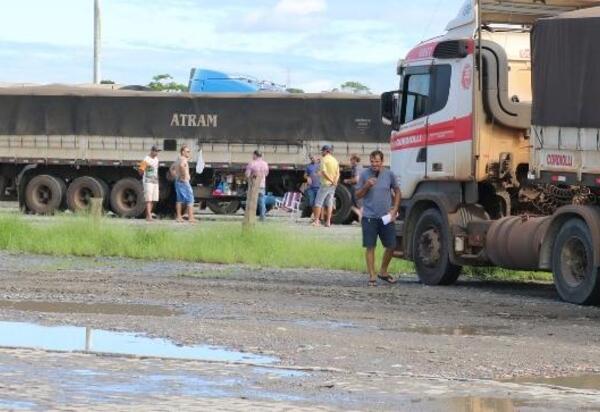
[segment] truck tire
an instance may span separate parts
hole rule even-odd
[[[95,179],[99,182],[103,189],[104,193],[103,200],[104,198],[103,204],[103,208],[107,210],[109,209],[110,205],[109,198],[110,190],[109,186],[103,179],[97,178]]]
[[[234,214],[240,209],[241,205],[241,201],[237,200],[225,201],[220,201],[213,199],[207,201],[207,205],[210,210],[214,213],[220,215],[230,214]]]
[[[352,196],[350,190],[344,185],[338,185],[336,189],[335,196],[336,207],[333,212],[332,219],[332,224],[344,224],[351,223],[353,218],[352,213]]]
[[[116,182],[111,191],[110,198],[110,203],[112,211],[121,217],[134,218],[141,216],[144,211],[145,207],[143,187],[140,181],[134,178],[123,178]]]
[[[79,212],[88,210],[91,204],[91,198],[94,197],[103,199],[103,204],[107,194],[102,183],[95,178],[90,176],[83,176],[77,178],[71,182],[67,189],[66,196],[67,205],[70,210],[74,212]]]
[[[10,198],[11,197],[6,195],[6,190],[9,184],[9,179],[4,176],[0,176],[0,200],[9,200]]]
[[[594,265],[593,258],[593,252],[594,248],[589,229],[581,219],[569,219],[561,228],[555,240],[552,251],[552,269],[555,286],[559,295],[564,301],[584,305],[598,304],[600,300],[600,277],[598,273],[599,268]]]
[[[59,178],[49,175],[39,175],[32,178],[27,184],[25,190],[25,205],[30,211],[36,214],[52,214],[60,209],[65,194],[64,183]]]
[[[455,282],[460,274],[461,267],[452,264],[449,259],[448,229],[445,225],[440,212],[436,209],[426,209],[419,218],[415,227],[413,238],[413,258],[418,276],[421,282],[427,285],[449,285]]]

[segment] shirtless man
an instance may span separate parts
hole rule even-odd
[[[177,222],[183,222],[182,213],[183,205],[185,205],[187,210],[188,220],[191,223],[195,223],[194,212],[193,214],[194,197],[192,188],[190,183],[189,160],[191,156],[191,150],[185,143],[180,150],[180,155],[178,160],[177,175],[175,182],[176,198],[176,218]]]

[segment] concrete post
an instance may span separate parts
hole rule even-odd
[[[100,0],[94,0],[94,55],[93,84],[99,84],[101,80],[100,77],[100,61],[101,35],[101,27],[100,4]]]

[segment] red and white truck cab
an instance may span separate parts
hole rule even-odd
[[[595,33],[600,37],[600,6],[600,1],[530,0],[466,0],[456,17],[448,23],[445,34],[418,44],[398,63],[399,89],[382,94],[382,115],[384,122],[391,124],[391,167],[399,181],[404,197],[396,226],[399,239],[397,256],[413,261],[421,281],[430,285],[452,284],[458,277],[463,265],[482,265],[529,270],[551,270],[560,296],[566,301],[583,304],[600,303],[600,208],[597,200],[600,193],[600,157],[590,152],[600,152],[600,139],[593,148],[591,138],[600,134],[600,119],[577,124],[577,113],[554,125],[552,113],[559,111],[561,104],[568,108],[593,97],[581,96],[582,90],[566,93],[570,100],[537,98],[557,86],[548,83],[554,70],[565,69],[565,76],[586,79],[592,90],[600,86],[600,76],[570,65],[561,55],[567,53],[568,45],[579,39],[584,45],[568,52],[581,56],[592,56],[590,62],[600,60],[600,49],[583,41]],[[598,168],[598,181],[588,176],[590,169]],[[591,159],[583,171],[581,159]],[[535,58],[532,63],[532,45]]]

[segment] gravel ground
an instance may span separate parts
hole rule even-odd
[[[63,258],[0,253],[0,320],[32,322],[48,325],[75,325],[107,330],[134,332],[168,339],[180,345],[210,344],[279,358],[278,363],[261,374],[252,366],[225,363],[105,356],[76,353],[67,354],[17,348],[0,349],[0,409],[97,408],[131,407],[151,409],[207,408],[229,410],[305,408],[324,410],[335,409],[488,410],[600,408],[600,355],[599,309],[562,303],[550,284],[464,281],[452,287],[429,287],[419,284],[413,276],[404,276],[398,285],[367,288],[365,274],[322,270],[287,270],[173,262],[148,262],[124,259]],[[570,380],[538,380],[539,377],[575,376]],[[147,382],[169,382],[163,385],[139,384],[140,378]],[[99,377],[87,382],[81,375]]]

